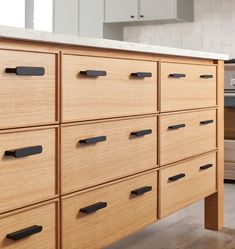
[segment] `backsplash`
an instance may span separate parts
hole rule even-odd
[[[194,22],[190,23],[177,23],[157,25],[131,26],[124,28],[124,41],[145,43],[155,45],[159,45],[172,47],[189,49],[213,52],[224,53],[228,54],[235,59],[235,0],[194,0]]]

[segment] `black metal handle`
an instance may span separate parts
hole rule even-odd
[[[135,18],[135,16],[133,15],[129,16],[132,18]]]
[[[147,135],[152,133],[152,130],[151,129],[147,129],[145,130],[138,131],[132,132],[131,131],[131,135],[136,136],[138,137]]]
[[[214,120],[205,120],[200,122],[201,125],[205,125],[210,124],[214,122]]]
[[[43,149],[44,148],[40,145],[35,146],[28,147],[17,149],[5,151],[5,156],[12,156],[16,158],[19,158],[33,155],[42,153]]]
[[[5,71],[6,73],[10,73],[13,74],[11,73],[21,76],[43,76],[45,73],[45,68],[43,67],[32,67],[22,66],[18,66],[15,68],[6,68]]]
[[[138,72],[134,73],[131,73],[132,78],[133,77],[140,78],[152,77],[152,73],[150,72]]]
[[[106,76],[107,74],[107,72],[102,70],[88,70],[84,71],[80,71],[80,74],[85,76],[92,77],[97,77]]]
[[[41,226],[35,225],[30,227],[11,233],[6,235],[7,238],[15,241],[18,240],[19,240],[32,235],[38,233],[40,233],[43,229],[43,227]]]
[[[99,210],[107,207],[107,202],[99,202],[97,203],[96,203],[86,207],[80,209],[80,212],[88,214],[91,213],[95,212]]]
[[[134,189],[136,190],[131,191],[131,194],[135,195],[139,195],[137,196],[141,195],[145,194],[143,193],[150,192],[152,190],[152,186],[146,186],[138,189]]]
[[[93,144],[101,142],[106,141],[107,137],[106,139],[106,136],[100,136],[96,137],[88,138],[80,140],[79,139],[79,143],[86,144]]]
[[[200,78],[209,79],[209,78],[213,78],[213,75],[208,75],[204,74],[206,75],[200,75]]]
[[[173,129],[171,130],[175,129],[178,129],[186,127],[186,125],[184,124],[176,124],[178,125],[173,125],[168,127],[168,129]]]
[[[182,78],[186,77],[186,74],[176,73],[172,73],[174,74],[169,74],[169,77],[174,78]]]
[[[200,170],[205,170],[210,168],[213,167],[213,164],[207,164],[202,166],[201,165]]]
[[[140,15],[141,18],[145,17],[143,16],[145,15]]]
[[[183,173],[176,175],[168,178],[169,181],[176,181],[180,179],[185,177],[187,175]]]

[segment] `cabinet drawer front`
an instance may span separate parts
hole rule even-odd
[[[0,150],[1,154],[0,173],[0,190],[1,188],[0,197],[1,200],[0,205],[0,212],[15,209],[24,205],[25,205],[48,198],[54,197],[56,193],[56,142],[57,130],[54,128],[50,128],[46,129],[11,132],[0,135]]]
[[[157,184],[157,172],[149,173],[148,174],[135,177],[94,190],[78,195],[71,197],[64,197],[62,204],[62,245],[64,249],[80,249],[102,248],[106,245],[111,243],[116,240],[128,235],[149,224],[156,220],[157,204],[157,192],[156,188]],[[130,192],[143,188],[148,189],[148,191],[138,195]]]
[[[157,63],[153,62],[129,60],[80,56],[70,55],[64,55],[63,59],[62,90],[63,106],[62,121],[75,121],[97,119],[113,117],[135,115],[139,114],[154,113],[157,111]],[[139,73],[145,73],[144,75]]]
[[[62,151],[62,192],[65,193],[82,189],[109,181],[115,179],[156,167],[157,161],[157,136],[156,132],[157,126],[156,117],[148,117],[135,119],[114,121],[63,127],[61,139]]]
[[[57,249],[57,240],[56,236],[57,232],[57,203],[49,203],[41,206],[33,207],[30,209],[25,209],[17,211],[17,213],[10,213],[4,216],[0,216],[0,241],[1,239],[0,248],[3,249],[22,249],[31,248],[40,249],[44,248],[49,249]]]
[[[208,107],[216,105],[216,66],[206,66],[192,65],[169,63],[161,63],[161,112],[189,109]]]
[[[159,177],[160,185],[160,206],[159,213],[160,219],[194,202],[211,194],[216,191],[216,153],[213,152],[187,161],[164,169],[160,170]]]
[[[202,153],[216,149],[216,110],[210,110],[208,111],[204,111],[188,113],[184,113],[169,115],[161,116],[160,119],[160,164],[163,165],[184,159]]]
[[[36,53],[30,52],[10,51],[0,50],[1,63],[0,68],[0,105],[4,107],[0,109],[0,117],[1,121],[0,128],[19,127],[41,124],[47,124],[55,122],[57,118],[56,115],[56,83],[55,74],[56,56],[52,54]]]

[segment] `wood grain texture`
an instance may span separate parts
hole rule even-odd
[[[161,63],[161,112],[165,112],[181,110],[208,107],[216,105],[216,66],[191,65],[189,64],[163,63]],[[168,76],[175,73],[179,73],[187,75],[183,78],[172,78]],[[213,78],[207,79],[201,78],[200,75],[213,75]]]
[[[56,77],[56,55],[54,54],[26,52],[18,51],[0,50],[1,63],[0,68],[0,104],[3,108],[0,109],[0,120],[1,118],[0,128],[23,127],[44,124],[52,124],[58,121],[56,104],[57,100],[56,91],[57,86]],[[4,73],[6,68],[14,68],[18,66],[45,67],[45,76],[22,76]]]
[[[157,128],[156,117],[146,117],[148,118],[143,118],[106,122],[100,122],[92,124],[84,124],[73,126],[62,127],[61,153],[62,161],[61,167],[62,169],[62,194],[82,189],[106,182],[153,168],[157,167],[157,137],[156,130]],[[87,145],[79,143],[79,140],[106,135],[107,140],[96,144]],[[131,132],[145,130],[147,129],[151,129],[153,133],[140,137],[130,136]]]
[[[68,197],[64,197],[62,201],[62,245],[63,249],[91,249],[100,248],[133,232],[155,221],[156,220],[157,204],[157,191],[156,187],[157,181],[157,175],[156,172],[134,177],[111,185],[102,187],[94,191],[86,191],[88,192],[76,196]],[[79,209],[101,201],[107,203],[107,207],[91,214],[82,214]],[[145,186],[152,186],[152,191],[140,196],[131,196],[131,191]]]
[[[33,130],[9,130],[6,132],[0,134],[0,151],[1,155],[0,168],[1,173],[0,176],[0,190],[1,188],[0,197],[1,200],[0,205],[0,212],[3,212],[11,210],[41,201],[55,197],[58,193],[57,182],[57,128],[53,127],[49,128],[42,128],[44,127]],[[6,150],[13,150],[33,146],[40,145],[43,147],[43,153],[20,158],[16,158],[4,155]]]
[[[229,162],[225,161],[224,166],[224,179],[233,180],[235,180],[235,162]]]
[[[234,108],[225,108],[224,111],[224,138],[226,139],[230,139],[234,140],[235,138],[235,125],[234,127],[235,119],[235,115]]]
[[[159,130],[160,154],[160,166],[164,165],[187,158],[209,151],[216,149],[216,110],[204,110],[204,111],[174,114],[167,115],[163,115],[159,117]],[[184,123],[185,127],[177,129],[170,129],[168,127]],[[200,123],[201,121],[205,121],[208,120],[213,120],[213,123],[202,125]]]
[[[18,210],[17,212],[9,213],[5,215],[0,215],[0,249],[24,249],[28,248],[43,249],[59,249],[58,244],[58,233],[57,231],[58,227],[57,220],[58,210],[58,206],[57,202],[48,203],[42,204],[25,209]],[[16,241],[11,240],[5,237],[7,234],[24,229],[35,225],[42,226],[43,228],[41,232],[20,240]]]
[[[142,114],[157,113],[157,62],[151,62],[115,59],[92,57],[65,55],[63,57],[62,92],[62,122],[68,122],[125,116]],[[88,77],[80,75],[80,71],[85,71],[88,70],[102,70],[107,71],[107,77]],[[139,79],[134,77],[130,77],[130,74],[138,72],[151,72],[153,77]]]
[[[223,228],[224,224],[224,62],[219,60],[217,70],[217,101],[218,105],[217,126],[217,145],[218,149],[217,158],[217,193],[210,196],[205,199],[205,227],[208,229],[219,230]]]
[[[164,169],[160,169],[159,174],[159,218],[162,218],[204,197],[216,192],[216,153],[212,152],[201,156],[173,166]],[[185,174],[185,177],[175,181],[170,181],[168,178],[179,174]],[[204,170],[200,170],[201,166],[207,165],[208,164],[212,164],[212,167]]]

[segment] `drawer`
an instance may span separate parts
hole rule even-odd
[[[196,158],[192,159],[186,161],[164,169],[161,169],[159,173],[159,189],[160,193],[159,200],[159,218],[162,218],[190,204],[215,192],[216,192],[216,153],[213,152]]]
[[[0,190],[1,188],[0,197],[1,200],[0,205],[0,212],[11,210],[26,205],[53,197],[57,194],[56,175],[56,154],[57,128],[42,128],[37,130],[10,131],[9,129],[7,133],[0,133],[0,151],[1,155],[0,170]]]
[[[0,50],[1,63],[0,68],[0,105],[5,108],[0,108],[0,120],[1,118],[0,128],[22,127],[43,124],[52,124],[57,120],[56,105],[56,55],[52,54],[16,51]]]
[[[181,110],[199,108],[215,106],[217,102],[216,101],[216,66],[194,65],[181,64],[171,63],[161,63],[161,112]]]
[[[25,209],[19,210],[15,212],[0,216],[0,249],[41,249],[58,249],[57,234],[58,234],[57,227],[57,203],[53,202],[53,203],[42,204],[39,206],[35,206]]]
[[[64,55],[63,60],[62,89],[62,121],[73,121],[88,120],[115,117],[143,114],[156,113],[157,109],[157,63],[155,62],[128,60],[120,59],[104,58],[69,55]],[[130,76],[138,72],[138,76]],[[96,77],[93,75],[102,75]]]
[[[160,117],[160,164],[163,165],[184,159],[199,154],[210,151],[216,149],[216,110],[209,110],[205,111],[196,112],[188,113],[184,113],[169,115],[164,115]]]
[[[74,191],[110,181],[111,180],[119,178],[150,169],[155,168],[157,163],[157,136],[156,132],[157,126],[156,117],[143,118],[85,124],[70,126],[66,126],[62,128],[61,142],[62,150],[61,154],[62,168],[61,172],[62,178],[62,192],[66,193]]]
[[[75,195],[71,197],[64,197],[62,201],[62,245],[63,249],[85,249],[102,248],[107,245],[138,230],[147,225],[156,221],[157,205],[157,192],[156,188],[157,184],[157,172],[153,172],[143,175],[134,177],[104,186],[97,189],[88,191],[84,193]]]

